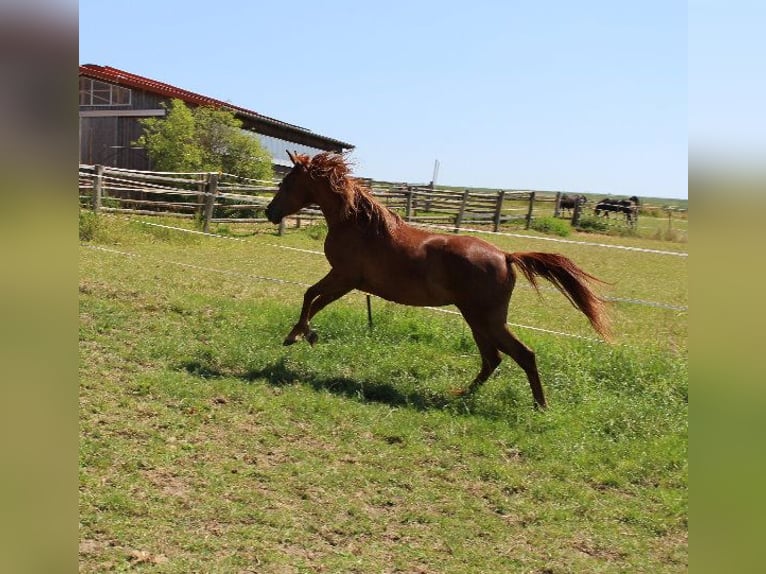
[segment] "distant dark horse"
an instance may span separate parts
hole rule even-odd
[[[325,152],[312,157],[300,154],[289,154],[294,166],[282,181],[276,194],[266,211],[269,221],[275,223],[309,205],[318,204],[329,226],[323,249],[332,268],[327,275],[305,292],[300,318],[283,342],[287,346],[304,337],[312,346],[318,339],[309,322],[321,309],[354,289],[370,293],[391,301],[416,306],[456,305],[470,327],[482,359],[481,370],[468,388],[455,391],[458,395],[475,390],[492,374],[501,361],[501,351],[511,356],[526,373],[536,405],[544,409],[546,403],[536,364],[535,354],[511,333],[506,322],[511,295],[516,279],[515,267],[537,288],[536,277],[542,277],[553,283],[589,320],[594,330],[608,338],[608,321],[602,300],[589,288],[588,281],[600,281],[578,267],[570,260],[558,254],[533,252],[506,253],[489,243],[474,237],[431,233],[408,225],[400,217],[377,202],[369,190],[353,177],[343,155]]]
[[[578,205],[584,205],[587,201],[586,195],[578,194],[571,195],[567,194],[563,194],[560,198],[559,205],[559,209],[563,211],[571,212]]]
[[[594,212],[598,216],[602,215],[608,218],[610,213],[622,213],[627,221],[631,224],[634,224],[640,203],[638,197],[632,195],[630,198],[621,200],[605,198],[598,202],[594,208]]]

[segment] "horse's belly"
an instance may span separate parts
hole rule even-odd
[[[363,282],[360,288],[363,291],[396,303],[413,306],[440,306],[454,303],[454,296],[442,286],[431,284],[421,278],[414,280],[398,278],[387,281]]]

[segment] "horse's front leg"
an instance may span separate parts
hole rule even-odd
[[[314,333],[310,329],[308,318],[312,302],[319,296],[318,290],[319,288],[319,283],[308,288],[304,295],[302,310],[299,319],[285,339],[283,343],[286,346],[293,344],[306,335],[313,346],[312,337],[315,343],[315,338],[310,335]]]
[[[311,330],[309,322],[314,315],[327,305],[351,291],[355,286],[354,282],[332,271],[321,280],[307,289],[304,295],[302,310],[299,319],[284,341],[284,345],[291,345],[301,338],[305,338],[313,347],[318,338],[315,332]]]

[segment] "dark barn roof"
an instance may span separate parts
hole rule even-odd
[[[206,106],[231,110],[243,123],[243,128],[268,136],[323,150],[342,152],[355,148],[352,144],[336,139],[321,135],[305,128],[269,117],[249,109],[180,88],[175,86],[112,67],[92,64],[79,65],[79,77],[92,79],[150,94],[157,102],[177,98],[192,106]],[[81,113],[92,114],[92,107],[80,106]]]

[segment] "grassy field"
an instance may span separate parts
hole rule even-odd
[[[273,226],[227,229],[234,239],[210,238],[147,225],[135,220],[81,213],[80,286],[80,572],[120,571],[233,573],[366,572],[472,573],[686,572],[687,568],[687,311],[687,258],[574,244],[500,236],[490,239],[507,250],[559,251],[609,282],[605,295],[653,303],[615,302],[612,309],[616,340],[611,346],[595,341],[586,320],[555,291],[543,290],[541,298],[519,280],[509,318],[521,338],[535,350],[551,408],[535,412],[525,376],[509,358],[475,396],[455,399],[448,391],[471,381],[480,364],[470,333],[458,316],[373,301],[374,329],[368,330],[364,296],[352,293],[314,318],[319,344],[282,347],[281,341],[297,318],[304,289],[329,269],[321,251],[322,225],[276,237]],[[685,247],[646,239],[574,235],[569,239],[680,251]],[[527,327],[547,329],[588,339],[545,333]],[[189,223],[151,220],[179,227]]]

